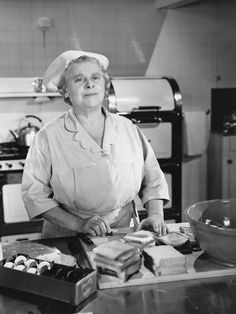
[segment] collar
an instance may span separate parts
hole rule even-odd
[[[105,127],[103,141],[103,147],[101,148],[92,138],[82,126],[77,119],[72,108],[67,112],[64,118],[64,123],[65,129],[69,132],[75,133],[75,140],[79,142],[81,147],[84,149],[89,149],[92,153],[104,152],[109,154],[111,149],[111,145],[115,143],[117,138],[117,124],[115,120],[113,115],[107,111],[105,107],[102,107],[102,110],[105,116]]]

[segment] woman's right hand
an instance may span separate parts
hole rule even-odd
[[[106,220],[101,218],[101,217],[97,215],[85,220],[81,227],[81,232],[88,234],[94,237],[96,236],[100,236],[104,237],[105,236],[109,233],[111,232],[110,226]]]

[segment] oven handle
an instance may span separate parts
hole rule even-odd
[[[133,118],[131,118],[131,121],[135,124],[154,124],[152,125],[160,124],[162,122],[162,118],[161,117],[157,117],[155,116],[153,120],[154,121],[148,122],[143,122],[139,119]]]

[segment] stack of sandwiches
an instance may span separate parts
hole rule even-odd
[[[144,265],[156,275],[166,275],[181,274],[186,273],[186,260],[185,256],[173,247],[170,245],[159,245],[161,246],[150,247],[143,250],[144,261]]]
[[[112,276],[113,281],[115,277],[119,282],[124,282],[128,280],[130,276],[139,271],[141,266],[142,258],[138,249],[133,246],[128,244],[121,240],[115,240],[103,244],[93,249],[94,254],[95,252],[94,260],[99,276]]]

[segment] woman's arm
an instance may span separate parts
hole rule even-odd
[[[148,216],[149,217],[156,215],[154,216],[158,216],[161,218],[159,219],[164,219],[163,206],[163,200],[157,199],[152,199],[145,203],[144,208],[148,209],[147,210]]]
[[[52,223],[69,230],[76,232],[86,233],[89,234],[93,236],[106,236],[106,234],[111,232],[110,226],[109,225],[105,220],[98,216],[97,215],[90,218],[84,219],[78,217],[68,212],[61,208],[61,207],[58,206],[51,209],[39,216],[47,220]]]
[[[59,225],[59,226],[72,231],[77,232],[81,232],[81,221],[79,218],[72,214],[66,211],[60,207],[58,206],[55,207],[40,215],[40,218],[43,218],[54,224]]]
[[[164,174],[161,169],[156,157],[150,145],[145,136],[139,128],[137,128],[142,143],[144,159],[144,175],[139,195],[141,199],[148,214],[148,218],[144,219],[140,224],[139,229],[151,228],[157,233],[161,235],[166,234],[167,229],[164,219],[163,205],[169,201],[168,186]]]

